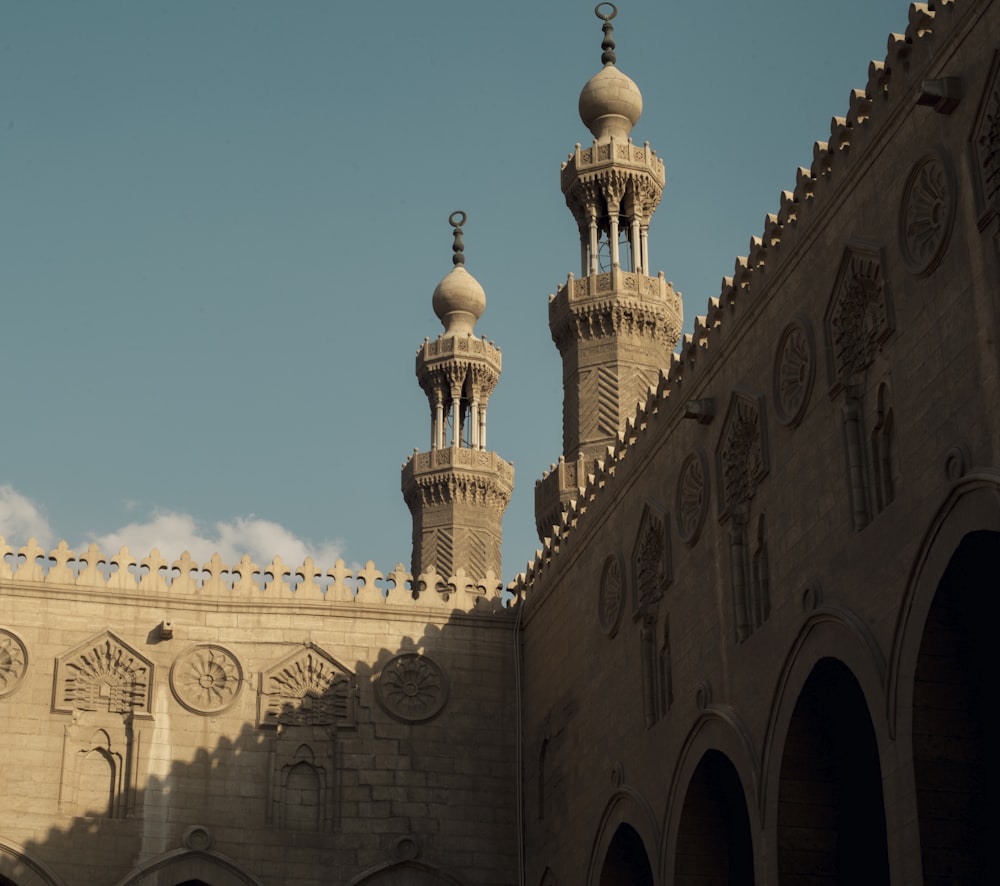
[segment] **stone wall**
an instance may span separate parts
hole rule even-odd
[[[996,779],[985,766],[986,642],[981,610],[1000,548],[997,332],[998,250],[997,3],[968,1],[911,5],[907,33],[890,37],[887,60],[871,65],[867,88],[851,92],[849,114],[833,120],[832,131],[742,258],[647,401],[523,577],[525,819],[528,883],[845,882],[988,881],[987,840],[979,817]]]

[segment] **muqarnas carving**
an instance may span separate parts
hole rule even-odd
[[[138,750],[146,744],[142,739],[143,721],[151,719],[153,664],[110,631],[104,631],[57,658],[54,679],[54,712],[72,714],[72,721],[65,727],[59,801],[60,812],[93,817],[121,818],[126,816],[136,794],[138,772],[141,767]]]
[[[647,504],[644,508],[632,554],[633,582],[633,617],[638,618],[646,607],[658,600],[669,585],[672,577],[667,515],[658,505]]]
[[[275,729],[270,745],[271,772],[267,806],[269,823],[281,829],[303,831],[329,831],[335,819],[336,768],[335,761],[337,731],[356,727],[357,680],[354,674],[318,646],[309,643],[279,661],[261,675],[258,718],[259,725]]]
[[[893,330],[893,317],[890,295],[882,273],[881,249],[852,244],[845,249],[831,295],[825,318],[826,333],[830,357],[830,381],[835,393],[838,388],[857,384],[859,378],[873,361],[881,346]]]
[[[0,698],[10,695],[21,685],[27,670],[28,662],[27,650],[19,637],[5,629],[0,629]]]
[[[58,712],[95,711],[119,714],[149,714],[151,708],[153,667],[152,663],[108,630],[81,644],[57,660],[53,709]]]
[[[310,643],[275,664],[261,675],[258,717],[261,726],[334,726],[341,728],[355,725],[357,688],[356,676],[322,649]]]
[[[736,391],[732,396],[717,452],[721,491],[722,516],[729,519],[730,570],[735,631],[737,641],[742,642],[767,620],[770,610],[764,514],[757,514],[753,539],[750,533],[754,505],[753,501],[768,470],[768,458],[762,402],[759,398]]]
[[[783,425],[794,427],[801,421],[809,401],[815,374],[815,350],[811,330],[805,320],[795,320],[787,325],[777,345],[773,373],[773,396],[776,416]]]
[[[170,686],[178,702],[188,710],[198,714],[211,715],[224,711],[233,704],[243,685],[243,673],[241,665],[235,655],[223,647],[212,644],[201,644],[185,651],[175,659],[170,672]]]
[[[625,566],[623,557],[618,553],[608,556],[603,567],[599,591],[598,608],[598,616],[601,629],[607,636],[612,637],[617,633],[624,607],[625,599]]]
[[[678,478],[676,500],[677,527],[678,535],[684,543],[692,545],[698,540],[707,514],[709,494],[708,489],[708,467],[705,455],[701,450],[696,450],[688,455],[681,467]]]
[[[765,427],[762,419],[763,411],[762,401],[759,397],[738,391],[732,394],[717,450],[717,457],[720,480],[720,505],[722,518],[745,510],[768,471],[768,457]]]
[[[986,87],[982,96],[970,140],[975,159],[974,168],[981,216],[979,224],[981,229],[1000,213],[1000,51],[994,57]]]
[[[428,720],[437,715],[444,707],[448,694],[448,685],[446,677],[440,666],[427,656],[412,652],[396,655],[383,666],[376,680],[376,697],[385,711],[395,718],[404,722],[420,722]]]
[[[900,211],[899,230],[900,249],[907,269],[916,276],[927,276],[938,266],[947,248],[956,211],[954,176],[950,165],[942,155],[930,154],[917,161],[905,183]]]

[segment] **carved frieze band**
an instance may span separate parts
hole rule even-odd
[[[907,269],[916,276],[927,276],[937,267],[946,251],[956,211],[956,192],[952,168],[944,156],[929,154],[916,162],[904,187],[899,220],[899,237],[901,252]]]
[[[439,665],[427,656],[416,653],[402,653],[389,660],[381,670],[376,681],[376,695],[382,707],[393,717],[404,722],[421,722],[431,719],[442,710],[447,700],[448,686],[445,674]]]
[[[224,711],[234,703],[244,683],[242,667],[234,654],[223,647],[212,644],[202,644],[182,652],[175,660],[171,668],[169,679],[172,692],[181,705],[192,712],[205,715],[212,715]]]
[[[678,534],[683,542],[692,545],[698,540],[707,514],[709,497],[708,486],[708,464],[704,453],[700,449],[688,454],[681,468],[678,478],[676,498],[677,528]]]
[[[815,348],[812,333],[807,321],[798,319],[788,324],[782,334],[776,350],[773,374],[773,397],[776,416],[781,424],[794,427],[801,421],[809,401],[815,374]]]
[[[606,636],[613,637],[618,631],[625,602],[625,562],[620,553],[614,553],[606,559],[602,572],[598,603],[598,616],[601,629]]]
[[[28,654],[25,646],[18,636],[5,629],[0,629],[0,698],[10,695],[21,685],[27,671],[28,663]]]

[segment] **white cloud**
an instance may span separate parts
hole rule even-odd
[[[35,538],[42,547],[48,547],[52,544],[53,534],[48,522],[35,503],[8,485],[0,485],[0,534],[12,544],[25,544],[29,538]]]
[[[312,556],[318,566],[331,567],[343,552],[339,541],[314,542],[299,538],[280,524],[250,516],[236,518],[230,522],[217,522],[209,532],[189,514],[157,511],[149,521],[130,523],[110,533],[91,538],[104,553],[114,553],[125,545],[134,556],[143,556],[156,547],[167,561],[175,559],[184,551],[188,551],[194,561],[205,563],[217,552],[224,564],[235,565],[246,553],[261,567],[268,565],[275,555],[280,555],[286,564],[294,566],[302,564],[306,556]]]

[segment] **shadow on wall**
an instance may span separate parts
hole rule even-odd
[[[495,882],[510,882],[516,875],[514,828],[514,734],[495,727],[513,707],[512,672],[494,653],[486,676],[467,666],[473,628],[455,614],[446,624],[427,624],[421,638],[403,637],[395,649],[382,648],[373,662],[356,662],[352,672],[318,644],[303,643],[260,675],[257,722],[232,723],[232,734],[216,737],[228,725],[222,715],[202,718],[204,729],[170,732],[170,721],[189,715],[172,704],[143,717],[129,711],[74,710],[67,718],[59,807],[41,810],[53,824],[44,839],[19,845],[0,836],[0,886],[193,886],[255,886],[344,883],[460,884],[456,876],[490,884],[476,864],[495,869]],[[225,679],[227,661],[220,652],[199,663],[198,686]],[[12,773],[7,795],[24,797],[30,809],[32,772]],[[514,622],[498,613],[497,640],[508,646]]]

